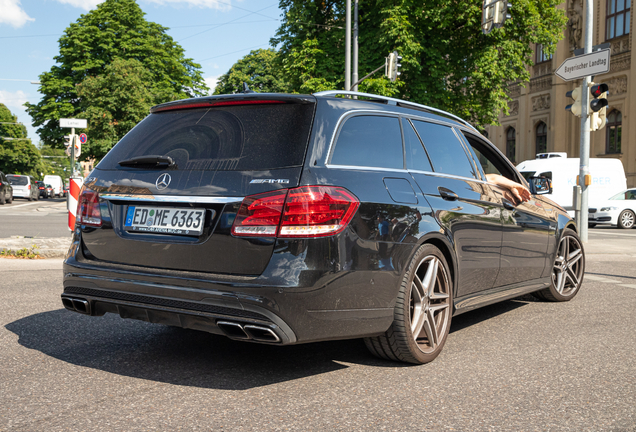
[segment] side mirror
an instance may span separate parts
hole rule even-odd
[[[551,194],[553,191],[551,180],[547,177],[541,176],[531,177],[528,180],[530,185],[531,193],[536,195]]]

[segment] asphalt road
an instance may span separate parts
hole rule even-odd
[[[636,247],[636,231],[590,230],[585,281],[578,296],[568,303],[546,303],[527,296],[454,317],[450,335],[443,352],[431,365],[409,366],[373,358],[359,340],[276,347],[237,342],[205,333],[125,320],[111,314],[101,317],[88,317],[63,310],[61,303],[61,260],[0,260],[0,431],[171,431],[175,430],[292,431],[595,431],[636,432]]]
[[[0,205],[0,238],[8,238],[14,236],[20,236],[44,238],[70,237],[70,231],[67,226],[68,222],[68,212],[66,206],[66,198],[60,198],[42,199],[31,202],[25,199],[18,198],[13,200],[11,204]]]

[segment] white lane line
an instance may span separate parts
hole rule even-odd
[[[599,232],[588,231],[588,234],[592,234],[601,236],[605,235],[609,235],[627,237],[636,237],[636,233],[633,233],[635,234],[624,232],[626,233],[612,232],[608,232],[604,230],[605,231]]]
[[[603,277],[586,274],[584,275],[585,279],[586,279],[599,282],[612,284],[613,283],[619,283],[621,282],[611,279],[610,279]]]
[[[19,205],[15,205],[8,207],[0,207],[0,209],[12,209],[25,206],[33,205],[37,204],[41,204],[40,202],[37,201],[33,202]]]
[[[636,284],[621,284],[618,286],[624,287],[636,289]]]

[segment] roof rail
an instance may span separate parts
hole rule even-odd
[[[426,110],[427,111],[453,118],[471,129],[479,133],[475,127],[468,122],[457,116],[442,110],[416,103],[395,98],[360,92],[335,90],[330,90],[328,91],[322,91],[313,94],[316,96],[334,96],[339,95],[356,96],[360,96],[373,99],[385,101],[397,105],[398,103],[409,106],[408,105]]]

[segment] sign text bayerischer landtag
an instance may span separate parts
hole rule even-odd
[[[570,58],[564,61],[561,65],[555,72],[555,74],[564,80],[569,81],[589,76],[598,75],[609,72],[610,68],[610,49],[605,49],[599,51]]]

